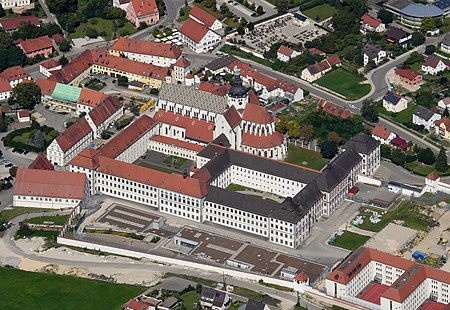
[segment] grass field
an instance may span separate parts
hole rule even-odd
[[[108,20],[100,18],[93,18],[96,20],[96,24],[92,24],[92,19],[88,19],[88,23],[84,23],[80,24],[80,26],[76,28],[75,32],[70,34],[71,39],[78,38],[82,38],[86,36],[85,32],[87,27],[96,29],[100,34],[103,30],[106,34],[105,40],[111,40],[113,32],[114,32],[113,27],[113,20]],[[137,30],[131,23],[127,22],[124,27],[117,29],[117,33],[122,36],[126,34],[131,34],[137,31]]]
[[[145,290],[144,287],[110,283],[99,281],[66,276],[29,272],[7,268],[0,268],[0,278],[8,280],[0,281],[0,290],[2,297],[2,309],[22,309],[27,308],[42,309],[118,309],[131,298],[139,294]]]
[[[17,136],[16,136],[11,140],[17,142],[21,142],[25,144],[29,144],[34,146],[34,138],[35,134],[38,130],[39,129],[34,129]],[[43,132],[44,138],[46,139],[47,143],[51,142],[54,138],[54,136],[52,136]]]
[[[183,16],[179,16],[178,21],[178,22],[182,22],[186,21],[189,17],[189,14],[192,9],[192,7],[188,6],[184,6],[180,9],[183,10],[184,14]]]
[[[178,168],[185,164],[188,160],[184,158],[179,157],[171,155],[164,159],[164,163]]]
[[[195,305],[198,303],[199,299],[199,297],[196,291],[191,291],[187,293],[186,293],[183,295],[181,297],[183,304],[185,307],[185,309],[195,309]]]
[[[245,52],[239,49],[232,49],[231,45],[224,44],[220,49],[221,52],[234,55],[240,57],[248,59],[256,62],[271,68],[273,64],[271,61],[257,57],[250,53]]]
[[[18,207],[14,207],[11,209],[7,209],[0,212],[0,216],[4,216],[8,221],[20,215],[28,213],[39,212],[50,211],[49,209],[33,208]]]
[[[340,94],[346,98],[350,100],[356,100],[366,95],[370,92],[371,88],[370,84],[360,84],[366,80],[359,76],[348,72],[341,68],[338,68],[327,73],[322,77],[314,82],[322,86],[335,92]]]
[[[326,165],[327,161],[323,159],[320,153],[310,150],[294,146],[295,145],[288,145],[288,155],[285,161],[290,163],[307,167],[313,169],[320,170]]]
[[[226,188],[226,190],[234,191],[238,191],[253,190],[253,189],[245,187],[245,186],[240,185],[231,183],[232,184],[229,184]]]
[[[336,237],[336,239],[329,243],[332,245],[353,251],[354,250],[365,244],[370,238],[369,236],[362,235],[348,231],[346,231],[340,236]]]
[[[416,107],[416,104],[410,103],[406,109],[398,113],[392,113],[387,111],[382,105],[382,103],[381,102],[378,109],[380,113],[389,117],[393,120],[398,123],[408,122],[412,122],[412,116],[413,112]]]
[[[375,232],[379,232],[388,224],[395,220],[399,220],[403,221],[403,226],[418,230],[426,231],[430,229],[432,220],[430,216],[422,213],[423,207],[418,204],[411,201],[402,201],[400,204],[383,215],[380,222],[375,224],[371,223],[369,219],[373,212],[365,212],[366,209],[377,211],[379,213],[383,212],[381,210],[376,208],[372,208],[364,206],[360,208],[360,215],[365,216],[363,224],[359,225],[359,228]]]
[[[44,224],[44,222],[53,222],[54,225],[64,225],[68,218],[68,215],[63,215],[59,216],[44,216],[27,219],[25,222],[32,224]]]
[[[336,9],[328,4],[323,4],[301,12],[313,20],[317,22],[320,22],[331,17],[337,12]]]

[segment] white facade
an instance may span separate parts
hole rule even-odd
[[[139,157],[147,152],[149,148],[149,142],[150,138],[156,134],[157,130],[157,126],[155,126],[149,130],[137,140],[132,144],[129,145],[128,148],[118,155],[115,159],[118,160],[129,163],[136,161]]]
[[[108,127],[108,126],[112,124],[123,116],[124,112],[122,107],[118,108],[113,114],[109,115],[101,124],[97,125],[95,124],[90,115],[90,113],[86,114],[85,117],[89,125],[92,129],[93,131],[93,135],[94,139],[96,138],[100,138],[102,132],[104,132]]]
[[[53,71],[59,70],[63,68],[62,67],[61,65],[51,68],[47,68],[41,65],[39,67],[40,73],[47,77],[49,77],[51,76]]]
[[[168,144],[153,140],[149,140],[148,143],[148,149],[161,153],[168,155],[171,155],[180,157],[195,161],[198,151],[187,149],[176,145]]]
[[[448,65],[441,60],[439,60],[439,61],[435,67],[423,64],[422,63],[421,69],[427,74],[436,75],[440,72],[444,71],[448,69]]]
[[[5,92],[0,92],[0,101],[5,101],[9,99],[11,97],[12,91],[3,91]]]
[[[0,0],[0,5],[1,5],[3,9],[11,9],[20,7],[24,6],[28,6],[32,3],[31,2],[30,0]]]
[[[161,67],[169,67],[173,65],[178,59],[179,58],[166,57],[148,54],[140,53],[136,53],[125,51],[119,51],[120,54],[131,60],[144,63],[151,64]]]
[[[56,139],[54,139],[48,147],[46,152],[47,157],[52,164],[55,164],[60,166],[64,166],[72,159],[83,150],[91,143],[93,139],[93,135],[92,131],[81,139],[73,145],[64,153],[61,148]]]
[[[221,36],[211,30],[208,30],[206,34],[199,40],[201,41],[196,42],[179,31],[179,38],[183,44],[187,46],[196,53],[203,53],[207,52],[211,50],[217,45],[219,44],[221,40]]]
[[[392,132],[390,132],[389,136],[386,138],[381,137],[372,133],[372,136],[375,140],[380,141],[381,144],[390,145],[390,143],[396,136],[397,135]]]
[[[387,52],[383,50],[380,50],[376,56],[375,58],[371,59],[370,58],[367,54],[363,53],[363,63],[365,67],[370,61],[374,61],[374,62],[377,66],[381,61],[387,57]]]
[[[431,131],[435,126],[435,122],[441,119],[441,115],[437,113],[434,113],[432,117],[428,120],[426,120],[420,117],[415,114],[413,114],[412,123],[418,125],[422,125],[429,131]]]
[[[287,55],[282,53],[281,54],[278,50],[277,55],[277,59],[284,62],[288,62],[291,58],[294,58],[300,55],[302,53],[295,51],[293,51],[291,55]]]
[[[23,79],[23,78],[16,79],[12,80],[9,80],[9,82],[12,88],[13,88],[18,85],[18,84],[28,80],[29,81],[33,80],[32,79],[31,76],[27,76],[29,77]]]
[[[402,97],[397,103],[398,104],[394,104],[384,99],[383,100],[383,107],[389,112],[397,113],[402,111],[406,109],[407,107],[407,101],[406,99]]]
[[[82,202],[82,200],[77,199],[55,198],[53,197],[33,196],[13,195],[13,206],[27,207],[34,208],[56,209],[60,209],[73,208]]]

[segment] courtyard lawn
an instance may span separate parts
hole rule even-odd
[[[123,36],[136,32],[137,30],[131,23],[127,22],[123,28],[119,28],[115,31],[113,29],[113,20],[108,20],[100,18],[92,18],[94,19],[89,19],[87,23],[82,23],[76,28],[75,32],[70,34],[70,38],[74,39],[75,38],[84,38],[86,35],[86,28],[90,27],[96,29],[99,34],[104,31],[106,33],[105,40],[111,40],[113,32],[118,32],[118,35]],[[96,20],[96,24],[92,24],[92,20]]]
[[[241,185],[230,183],[232,184],[229,184],[226,188],[226,190],[235,191],[239,191],[252,190],[252,189]],[[260,197],[259,195],[258,197]]]
[[[348,231],[344,231],[344,233],[340,236],[336,237],[334,241],[330,242],[330,246],[331,245],[343,248],[349,250],[353,251],[354,250],[365,244],[370,238],[369,236],[362,235]]]
[[[51,225],[64,225],[68,218],[68,215],[62,215],[60,216],[46,216],[36,217],[25,220],[25,222],[32,224],[46,224],[52,222],[54,223]]]
[[[195,309],[195,305],[198,303],[199,299],[199,297],[196,291],[191,291],[187,293],[186,293],[181,296],[182,302],[186,310],[187,309]]]
[[[22,133],[21,135],[15,136],[12,140],[12,141],[19,142],[26,144],[29,144],[29,142],[34,140],[34,137],[38,129],[35,129],[30,131]],[[45,140],[49,143],[55,138],[55,136],[50,134],[46,133],[43,132]]]
[[[311,150],[298,147],[293,145],[288,145],[288,155],[285,160],[286,162],[298,165],[317,170],[321,170],[327,163],[326,159],[323,159],[320,153]]]
[[[184,6],[180,9],[184,12],[184,15],[183,16],[179,16],[178,21],[179,22],[183,22],[185,21],[189,18],[189,14],[192,9],[192,7],[188,6]]]
[[[331,17],[337,12],[336,9],[328,4],[322,4],[301,12],[313,20],[317,22],[320,22],[325,20]]]
[[[343,96],[349,100],[356,100],[366,95],[370,92],[371,88],[370,84],[360,84],[366,80],[362,77],[348,72],[341,68],[338,68],[327,73],[322,77],[314,82],[318,83],[317,84],[333,91]]]
[[[383,214],[379,223],[374,224],[370,222],[371,211],[365,212],[366,209],[376,211],[380,214],[384,211],[381,209],[368,207],[366,206],[361,207],[359,215],[364,216],[364,221],[358,228],[375,232],[379,232],[388,224],[396,220],[402,221],[402,226],[408,227],[417,230],[428,231],[432,224],[432,216],[425,214],[425,208],[418,203],[404,200],[402,201],[392,209],[388,210],[386,214]]]
[[[167,157],[166,157],[163,162],[168,165],[173,166],[177,168],[178,168],[184,165],[188,160],[188,159],[183,158],[171,155]]]
[[[151,169],[159,171],[166,173],[171,173],[175,172],[168,169],[158,166],[143,162],[142,162],[138,164],[140,166]]]
[[[31,307],[37,309],[118,309],[131,298],[136,296],[144,291],[144,287],[120,284],[116,284],[100,281],[73,277],[23,271],[10,268],[0,268],[0,278],[4,280],[0,282],[0,292],[2,292],[2,309],[22,309]]]

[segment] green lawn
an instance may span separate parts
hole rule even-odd
[[[317,22],[320,22],[331,17],[337,12],[336,9],[328,4],[323,4],[301,12],[313,20]]]
[[[250,53],[245,52],[239,49],[240,48],[235,48],[229,45],[225,44],[220,48],[221,52],[233,55],[251,60],[271,68],[273,64],[272,62],[266,59],[261,58],[257,57]]]
[[[443,25],[440,29],[441,34],[442,33],[445,33],[450,32],[450,18],[445,18],[443,21]]]
[[[424,207],[417,203],[405,200],[382,216],[381,221],[375,224],[371,223],[369,219],[373,212],[365,212],[366,209],[373,210],[381,214],[382,210],[381,209],[364,206],[360,208],[360,215],[365,216],[363,224],[359,225],[359,228],[375,232],[379,232],[388,224],[398,219],[404,222],[403,226],[418,230],[426,231],[431,227],[432,217],[423,213]]]
[[[226,187],[226,190],[234,191],[238,191],[253,190],[253,189],[240,185],[231,183],[231,184]]]
[[[59,216],[44,216],[27,219],[25,222],[32,224],[44,224],[44,222],[53,222],[54,225],[64,225],[68,218],[68,215],[63,215]]]
[[[35,208],[15,207],[11,208],[13,209],[7,209],[0,212],[0,216],[5,216],[8,221],[20,215],[28,213],[39,212],[49,211],[53,211],[55,210],[36,208]]]
[[[159,171],[167,173],[171,173],[174,172],[168,169],[165,169],[165,168],[154,165],[152,165],[147,163],[141,162],[143,163],[139,163],[138,165],[143,167],[148,168]]]
[[[115,284],[94,280],[85,279],[68,276],[64,276],[23,271],[9,268],[0,268],[0,277],[4,281],[0,281],[1,303],[3,309],[22,309],[26,308],[41,309],[118,309],[131,298],[136,296],[144,291],[144,287],[119,284]]]
[[[178,22],[182,22],[186,21],[189,17],[189,14],[192,9],[192,7],[188,6],[184,6],[180,9],[183,10],[184,14],[183,16],[179,16],[178,21]]]
[[[326,165],[327,161],[323,159],[320,153],[310,150],[290,145],[289,144],[288,149],[288,155],[285,161],[290,163],[307,167],[316,170],[320,170]]]
[[[100,18],[89,19],[87,23],[81,23],[79,27],[76,28],[75,32],[70,34],[71,39],[78,38],[82,38],[86,36],[85,30],[88,27],[96,29],[99,33],[105,30],[106,34],[105,40],[111,40],[113,31],[113,20],[107,20]],[[122,36],[136,32],[137,30],[131,23],[127,22],[124,27],[117,29],[117,33]],[[97,22],[95,25],[91,23],[93,19],[95,19]]]
[[[14,137],[11,141],[20,142],[25,144],[29,144],[34,145],[34,142],[33,144],[35,134],[38,130],[39,129],[35,129],[30,131],[29,131],[22,134]],[[43,132],[44,138],[46,139],[47,143],[51,142],[55,137],[46,133]],[[28,143],[31,142],[33,143]]]
[[[336,239],[329,243],[332,245],[353,251],[354,250],[365,244],[370,238],[369,236],[362,235],[348,231],[344,231],[344,233],[340,236],[336,237]]]
[[[363,77],[348,72],[341,68],[338,68],[327,73],[322,77],[314,82],[318,84],[335,92],[340,94],[349,100],[356,100],[366,95],[370,92],[371,88],[370,84],[361,84],[361,82],[366,81]]]
[[[181,296],[182,301],[184,306],[185,306],[185,309],[195,309],[195,305],[198,303],[199,299],[199,297],[196,291],[191,291]]]
[[[188,159],[183,158],[171,155],[167,157],[166,157],[163,162],[166,164],[173,166],[177,168],[178,168],[185,164],[188,160]]]
[[[394,121],[398,123],[411,122],[412,122],[412,116],[413,112],[416,107],[416,104],[410,103],[406,109],[398,113],[393,113],[386,111],[386,110],[382,105],[382,103],[380,103],[379,109],[378,109],[380,113],[389,117]]]

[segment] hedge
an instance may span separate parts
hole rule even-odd
[[[4,146],[13,148],[17,148],[36,153],[43,152],[52,141],[55,138],[59,135],[58,131],[51,127],[45,126],[32,127],[34,126],[22,128],[11,132],[5,137],[4,142]],[[14,138],[28,132],[36,130],[36,129],[41,130],[44,134],[51,135],[53,138],[49,141],[46,140],[46,144],[44,148],[39,148],[33,145],[28,144],[16,141],[13,141]]]

